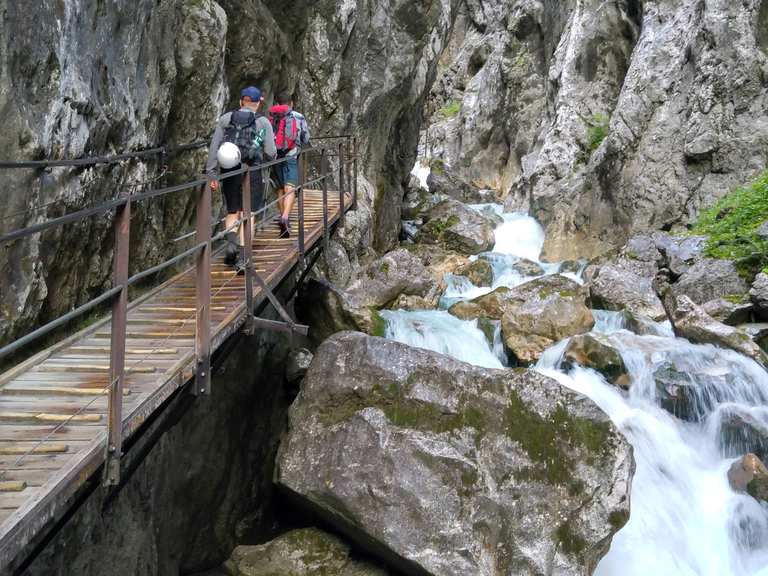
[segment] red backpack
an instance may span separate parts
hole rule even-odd
[[[282,152],[289,151],[297,147],[300,134],[299,120],[288,105],[284,105],[273,106],[270,110],[270,121],[272,125],[275,137],[275,141],[277,150]]]

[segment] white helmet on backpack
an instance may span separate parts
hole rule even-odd
[[[231,142],[224,142],[219,148],[217,154],[217,158],[219,166],[224,169],[231,169],[237,166],[241,163],[241,155],[239,147],[235,144]]]

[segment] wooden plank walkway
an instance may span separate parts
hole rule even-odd
[[[0,376],[0,570],[10,562],[38,533],[66,510],[67,502],[104,461],[107,428],[107,382],[109,369],[110,323],[108,318],[38,354]],[[191,269],[178,275],[131,304],[128,316],[125,393],[123,404],[123,437],[127,440],[170,395],[193,377],[195,361],[195,271]],[[245,319],[244,276],[239,276],[217,256],[212,265],[211,339],[213,351],[242,326]],[[294,207],[292,236],[287,239],[279,239],[277,225],[269,223],[253,236],[254,269],[270,287],[276,286],[299,261],[297,238],[298,216]],[[305,245],[308,250],[323,238],[322,192],[306,190],[305,195]],[[340,216],[338,192],[328,193],[329,226]],[[257,300],[263,296],[256,285],[253,290]],[[57,426],[74,414],[74,418],[57,430]],[[351,198],[347,196],[344,209],[349,209]],[[35,451],[21,459],[32,447]]]

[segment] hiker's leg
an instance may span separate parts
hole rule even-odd
[[[250,173],[251,181],[251,207],[252,213],[251,224],[252,238],[255,233],[256,223],[258,219],[257,213],[261,210],[264,204],[264,198],[265,184],[263,178],[263,174],[261,170],[256,170]]]
[[[284,190],[285,190],[284,203],[282,214],[285,218],[289,217],[292,209],[295,202],[295,187],[292,185],[286,183]]]

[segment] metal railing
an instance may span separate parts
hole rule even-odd
[[[186,259],[195,257],[195,310],[188,320],[195,320],[195,375],[191,390],[194,395],[211,395],[211,301],[211,267],[214,254],[213,245],[231,231],[243,226],[246,246],[252,246],[252,223],[257,216],[262,216],[262,221],[280,199],[273,200],[252,212],[250,188],[251,172],[260,171],[263,179],[271,168],[287,162],[290,158],[280,158],[252,166],[246,166],[212,178],[218,182],[242,175],[243,216],[229,228],[214,235],[213,229],[219,222],[212,223],[212,179],[200,178],[181,184],[133,194],[124,193],[102,203],[0,235],[0,245],[20,240],[59,226],[114,212],[114,233],[112,287],[86,303],[0,348],[0,359],[6,358],[29,344],[103,304],[111,303],[111,321],[108,380],[101,394],[108,394],[107,442],[105,455],[104,482],[110,485],[119,484],[123,426],[123,399],[126,370],[127,317],[129,308],[128,289],[141,280],[168,269]],[[129,276],[131,208],[138,202],[190,191],[196,192],[195,242],[193,246],[155,266]],[[335,180],[338,186],[340,223],[344,223],[346,209],[356,207],[358,171],[357,137],[347,135],[315,139],[340,141],[302,150],[298,154],[300,182],[295,190],[298,218],[296,245],[300,262],[304,264],[306,252],[304,196],[306,190],[319,185],[322,192],[322,244],[327,248],[330,233],[328,180]],[[202,148],[206,143],[197,142],[170,150],[162,147],[131,153],[71,160],[0,162],[0,169],[43,168],[53,166],[82,166],[118,162],[132,158],[144,158],[151,155]],[[254,270],[251,249],[245,251],[245,275],[246,331],[253,332],[254,280],[281,314],[285,313],[266,284]],[[18,465],[58,431],[94,403],[97,395],[17,459],[13,466]],[[127,369],[134,369],[170,340],[187,321],[184,322]],[[313,158],[319,158],[318,176],[310,179],[308,175]],[[331,167],[330,157],[337,157],[337,167]],[[233,275],[217,292],[223,290],[237,275]],[[348,191],[353,199],[350,205],[345,200]],[[292,319],[284,318],[292,327]]]

